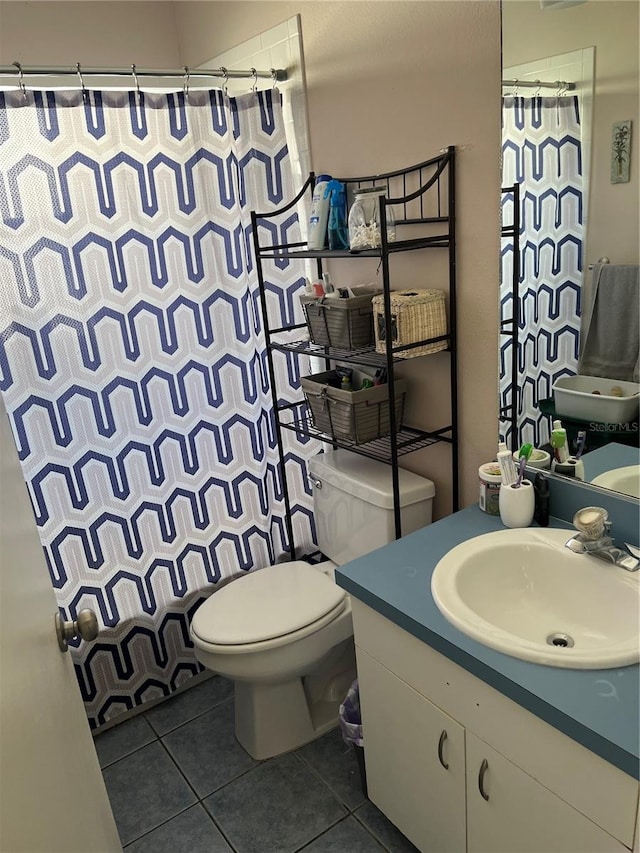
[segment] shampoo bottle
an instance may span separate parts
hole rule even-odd
[[[308,239],[307,241],[309,250],[321,250],[325,247],[327,235],[327,230],[330,202],[329,196],[325,192],[330,181],[332,180],[330,175],[317,175],[314,187],[308,230]]]

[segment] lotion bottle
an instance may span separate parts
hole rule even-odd
[[[312,203],[308,228],[308,238],[307,243],[310,250],[320,250],[324,249],[327,237],[327,228],[330,204],[330,200],[329,195],[325,193],[329,183],[332,180],[330,175],[323,174],[316,176],[312,199]]]

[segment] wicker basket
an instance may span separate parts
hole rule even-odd
[[[304,310],[311,341],[317,345],[352,350],[374,345],[372,297],[381,292],[381,288],[374,285],[363,285],[352,288],[355,297],[343,298],[336,298],[301,296],[301,302]]]
[[[338,381],[336,371],[328,371],[301,378],[301,385],[309,406],[314,426],[326,434],[338,439],[347,440],[359,444],[377,439],[390,433],[389,415],[389,390],[387,384],[355,391],[347,391],[334,387],[329,383]],[[406,389],[406,381],[397,378],[394,383],[395,391],[395,412],[397,429],[401,425]]]
[[[408,290],[394,291],[390,292],[392,335],[392,348],[411,344],[447,334],[446,306],[446,296],[444,291],[433,289],[426,290]],[[384,305],[383,296],[375,296],[373,300],[374,325],[377,353],[386,353]],[[395,353],[397,357],[408,358],[435,353],[446,349],[449,345],[448,340],[443,340]]]

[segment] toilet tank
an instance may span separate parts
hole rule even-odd
[[[343,450],[334,450],[312,457],[309,462],[309,473],[313,484],[314,510],[318,547],[330,559],[339,565],[368,553],[394,540],[395,530],[393,504],[392,471],[389,465]],[[406,535],[430,523],[432,519],[432,506],[435,489],[434,482],[404,469],[398,469],[402,533]]]

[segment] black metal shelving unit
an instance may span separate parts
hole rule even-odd
[[[520,185],[516,183],[512,186],[500,188],[502,195],[512,195],[513,214],[511,224],[501,224],[501,238],[511,238],[513,247],[512,278],[512,316],[500,320],[500,336],[511,338],[511,363],[510,367],[511,381],[511,403],[499,407],[499,419],[510,422],[505,439],[509,439],[513,450],[520,446],[518,425],[519,397],[518,371],[519,332],[520,314],[519,296],[520,252],[519,238],[520,230]]]
[[[308,192],[310,202],[316,177],[312,172],[298,195],[286,205],[267,213],[251,212],[251,218],[262,314],[267,346],[267,361],[273,401],[286,516],[286,527],[292,556],[294,552],[293,533],[281,430],[291,430],[300,435],[314,437],[331,444],[389,464],[391,468],[396,539],[401,535],[398,460],[402,455],[443,442],[451,444],[452,510],[457,511],[459,503],[456,306],[455,149],[452,145],[437,156],[408,168],[372,176],[339,179],[346,185],[348,200],[358,188],[373,186],[384,188],[387,195],[379,197],[381,232],[381,245],[378,249],[359,251],[308,250],[306,243],[260,245],[260,225],[294,208]],[[390,435],[362,444],[339,440],[314,428],[305,400],[298,403],[283,403],[278,399],[273,359],[274,351],[322,357],[328,365],[335,361],[386,368],[390,402],[395,399],[395,367],[407,359],[399,357],[400,352],[446,339],[450,362],[450,393],[451,423],[431,432],[396,422],[395,405],[389,405]],[[314,345],[307,340],[281,342],[273,338],[280,333],[306,329],[305,323],[272,329],[269,324],[263,264],[264,259],[315,259],[318,278],[322,278],[324,262],[378,258],[381,266],[383,289],[386,353],[378,353],[374,346],[354,351]],[[393,339],[390,296],[391,288],[390,258],[397,253],[444,248],[448,253],[448,334],[394,348],[390,343]],[[387,241],[387,207],[393,207],[397,235],[407,234],[407,238]]]

